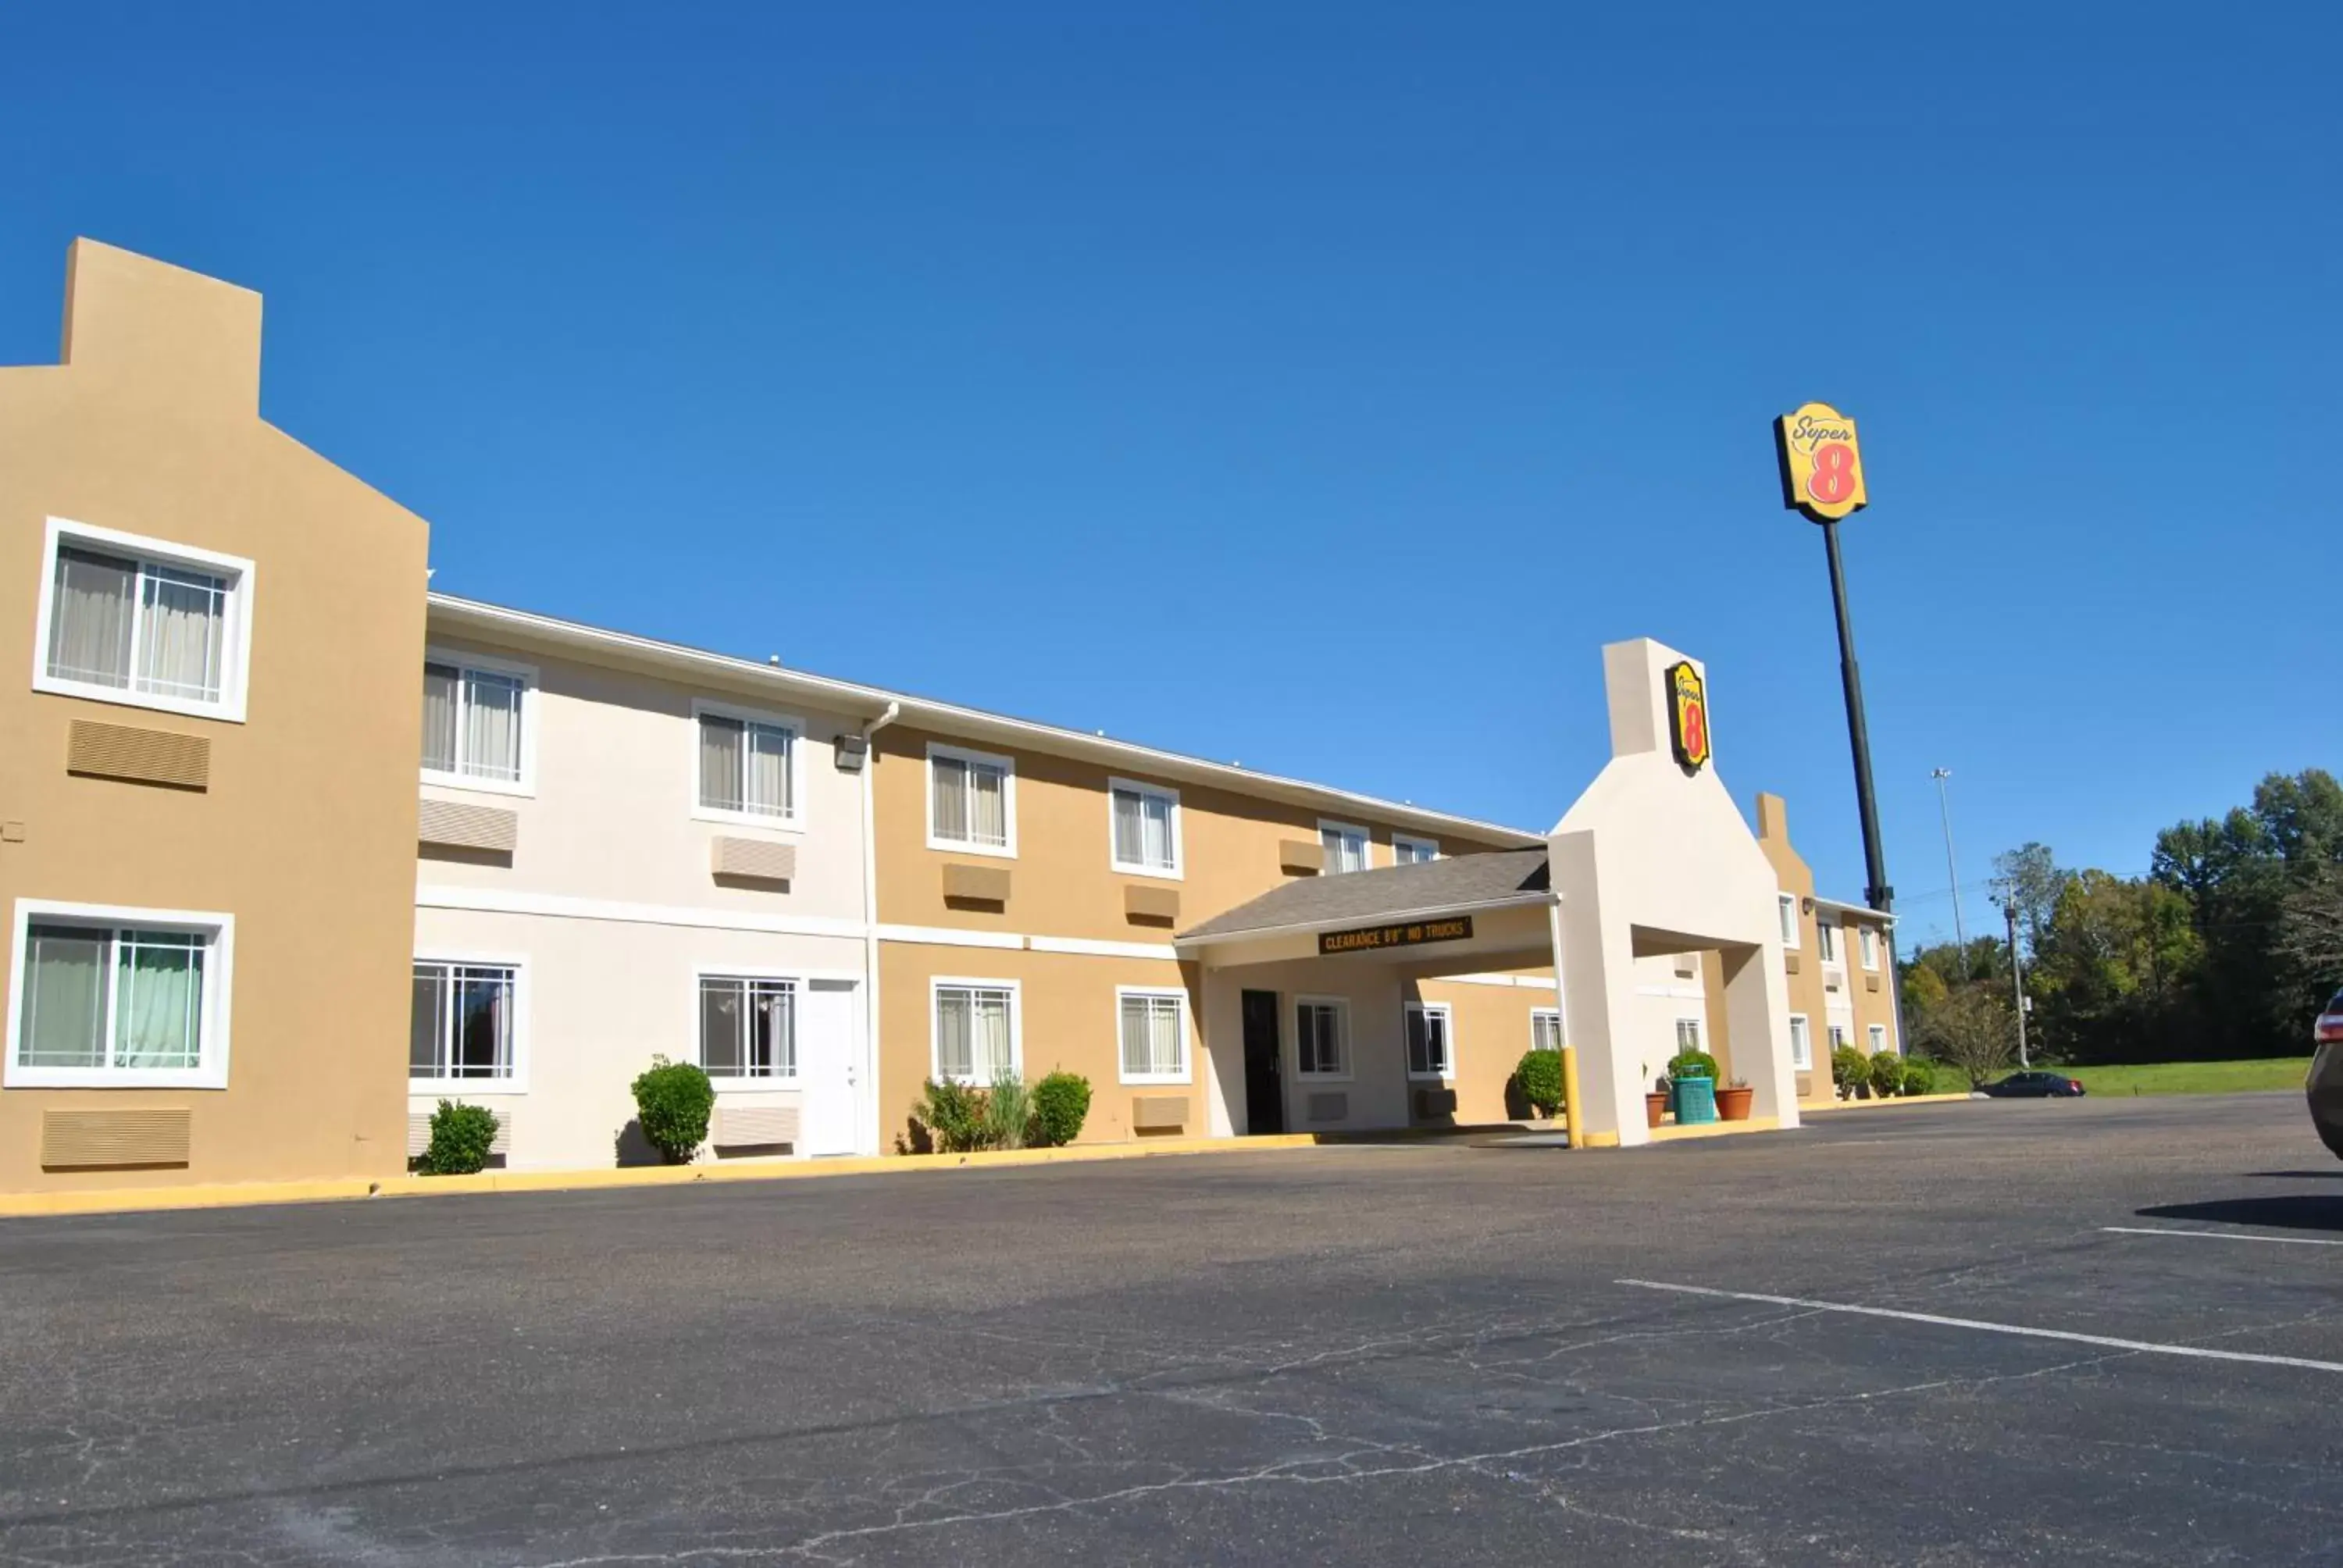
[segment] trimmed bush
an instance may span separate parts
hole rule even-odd
[[[1906,1075],[1905,1060],[1893,1051],[1881,1051],[1867,1058],[1866,1070],[1868,1081],[1875,1093],[1884,1097],[1904,1093]]]
[[[1513,1081],[1522,1097],[1537,1115],[1551,1118],[1561,1109],[1564,1098],[1562,1057],[1558,1051],[1533,1049],[1523,1054],[1513,1071]]]
[[[435,1175],[474,1174],[487,1167],[498,1129],[494,1113],[485,1107],[442,1100],[429,1121],[429,1143],[417,1163],[420,1173]]]
[[[1851,1045],[1841,1045],[1833,1050],[1831,1058],[1831,1071],[1834,1083],[1843,1091],[1851,1091],[1855,1085],[1869,1083],[1870,1060],[1863,1052]]]
[[[1053,1070],[1033,1085],[1031,1118],[1027,1141],[1041,1148],[1068,1145],[1077,1138],[1086,1118],[1092,1091],[1087,1078],[1063,1070]]]
[[[669,1164],[688,1163],[707,1138],[716,1094],[706,1072],[697,1064],[669,1061],[662,1056],[654,1056],[652,1066],[634,1081],[632,1090],[644,1138]]]
[[[1693,1050],[1679,1052],[1668,1064],[1667,1072],[1670,1079],[1704,1076],[1715,1081],[1719,1077],[1717,1062],[1713,1055],[1702,1050]]]
[[[1926,1060],[1918,1058],[1905,1058],[1903,1067],[1903,1080],[1899,1092],[1905,1095],[1926,1095],[1936,1092],[1935,1066]]]
[[[930,1080],[923,1084],[921,1098],[913,1113],[914,1120],[925,1129],[933,1151],[942,1153],[966,1152],[982,1148],[988,1095],[983,1091],[956,1082]]]
[[[1032,1113],[1032,1091],[1014,1071],[1006,1072],[995,1080],[986,1096],[981,1117],[982,1148],[1011,1150],[1023,1148]]]

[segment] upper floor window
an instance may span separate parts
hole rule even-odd
[[[802,726],[777,716],[757,716],[702,705],[696,708],[698,729],[698,803],[702,811],[777,824],[795,823],[799,817],[798,747]]]
[[[1014,766],[1011,759],[932,744],[929,749],[930,847],[1001,855],[1015,854]]]
[[[704,975],[700,978],[699,1064],[713,1081],[722,1083],[796,1079],[797,1075],[796,985],[795,980]]]
[[[1186,1083],[1189,1080],[1183,991],[1119,987],[1118,1000],[1121,1081],[1128,1083]]]
[[[141,1087],[220,1088],[226,1087],[230,917],[18,900],[16,925],[18,994],[10,1019],[5,1082],[10,1087]]]
[[[1834,921],[1817,920],[1817,941],[1820,961],[1827,966],[1840,963],[1839,929]]]
[[[427,656],[423,673],[423,772],[433,782],[521,793],[528,787],[533,737],[530,733],[534,672],[523,667],[472,658]]]
[[[1366,828],[1322,820],[1320,828],[1324,875],[1364,870],[1369,867],[1369,834]]]
[[[239,722],[245,718],[251,561],[51,518],[36,636],[35,689]]]
[[[1181,875],[1181,826],[1179,799],[1174,790],[1117,779],[1110,781],[1112,868],[1118,871],[1166,876]]]
[[[480,1089],[491,1085],[510,1091],[518,1077],[517,1018],[519,967],[514,962],[417,959],[412,966],[409,1081]]]
[[[1298,1071],[1304,1076],[1340,1077],[1348,1073],[1347,1003],[1336,999],[1296,1000],[1296,1052]]]
[[[1412,1078],[1443,1079],[1454,1076],[1450,1006],[1443,1003],[1407,1003],[1404,1011],[1408,1073]]]
[[[1878,931],[1873,927],[1866,925],[1858,928],[1860,961],[1863,970],[1875,971],[1879,969],[1880,940]]]
[[[1800,945],[1798,900],[1795,895],[1785,893],[1778,895],[1777,905],[1782,945],[1786,950],[1796,950]]]
[[[1439,859],[1439,848],[1436,840],[1394,833],[1393,837],[1393,859],[1395,865],[1418,864]]]
[[[1559,1051],[1563,1044],[1562,1017],[1559,1010],[1537,1009],[1531,1012],[1532,1049]]]

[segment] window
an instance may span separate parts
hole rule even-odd
[[[9,1087],[143,1087],[226,1088],[229,917],[19,900],[16,909],[14,987],[5,1077]]]
[[[1347,1003],[1332,1000],[1298,1000],[1296,1010],[1296,1048],[1298,1073],[1305,1076],[1339,1077],[1347,1074]]]
[[[937,746],[930,746],[930,847],[1008,856],[1014,854],[1014,764],[1007,758]]]
[[[1867,1025],[1868,1050],[1874,1056],[1888,1051],[1886,1026],[1880,1024]]]
[[[1866,971],[1876,971],[1879,968],[1879,933],[1875,928],[1866,925],[1858,928],[1860,965]]]
[[[1794,1069],[1799,1070],[1810,1070],[1814,1065],[1809,1021],[1805,1015],[1792,1015],[1789,1020],[1791,1063]]]
[[[1437,841],[1394,833],[1393,839],[1394,865],[1405,865],[1429,862],[1440,858]]]
[[[1827,1031],[1829,1047],[1834,1054],[1847,1044],[1846,1030],[1844,1025],[1834,1023],[1828,1026]]]
[[[940,980],[934,982],[934,1067],[938,1079],[986,1086],[1018,1069],[1017,988],[1014,982]]]
[[[773,716],[759,716],[695,704],[698,729],[698,805],[702,812],[729,819],[749,819],[769,824],[795,824],[799,816],[798,743],[802,725]]]
[[[1559,1010],[1533,1010],[1531,1016],[1532,1049],[1558,1051],[1563,1046],[1562,1019]]]
[[[240,722],[245,716],[252,563],[246,559],[50,518],[37,618],[34,688],[38,690]]]
[[[1778,910],[1782,945],[1786,950],[1795,950],[1800,946],[1798,902],[1795,895],[1778,894]]]
[[[1405,1029],[1409,1075],[1413,1078],[1444,1079],[1454,1076],[1451,1010],[1447,1004],[1408,1003],[1405,1007]]]
[[[530,756],[529,711],[535,673],[521,667],[428,655],[423,673],[423,774],[427,780],[459,787],[523,793],[528,787]]]
[[[492,1084],[501,1091],[517,1090],[516,1017],[519,970],[516,964],[417,958],[413,964],[409,1070],[410,1085],[421,1083],[478,1089]]]
[[[1118,1002],[1121,1081],[1128,1083],[1186,1083],[1189,1078],[1182,991],[1118,988]]]
[[[1322,820],[1320,824],[1321,841],[1324,853],[1324,874],[1335,874],[1364,870],[1369,867],[1369,832],[1364,828]]]
[[[796,1020],[797,984],[793,980],[705,975],[699,978],[699,1065],[719,1086],[795,1080],[797,1075]]]
[[[1181,876],[1181,818],[1178,794],[1167,789],[1117,779],[1110,780],[1111,862],[1116,871],[1172,877]]]
[[[1678,1053],[1702,1050],[1703,1020],[1696,1017],[1681,1017],[1675,1020],[1676,1050]]]
[[[1816,928],[1819,960],[1825,965],[1838,965],[1841,961],[1839,941],[1839,928],[1835,922],[1818,920]]]

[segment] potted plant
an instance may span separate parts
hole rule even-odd
[[[1728,1121],[1748,1120],[1751,1115],[1754,1100],[1754,1091],[1745,1079],[1735,1076],[1726,1084],[1716,1089],[1715,1097],[1720,1120]]]
[[[1649,1065],[1646,1061],[1642,1066],[1643,1075],[1654,1085],[1645,1095],[1648,1126],[1655,1130],[1663,1125],[1663,1121],[1670,1107],[1671,1096],[1669,1082],[1665,1077],[1652,1079]]]

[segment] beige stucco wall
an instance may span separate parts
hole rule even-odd
[[[0,841],[0,906],[25,898],[226,912],[236,917],[229,1074],[225,1091],[0,1090],[0,1191],[387,1173],[402,1168],[406,1021],[427,528],[425,523],[258,417],[260,299],[251,292],[84,240],[73,246],[65,365],[0,369],[0,819],[23,824],[22,842]],[[46,518],[54,516],[254,560],[246,721],[182,717],[30,690]],[[184,1171],[44,1173],[36,1163],[44,1111],[182,1106],[192,1111],[192,1163]],[[66,729],[77,718],[205,738],[211,745],[210,788],[199,793],[66,775]]]

